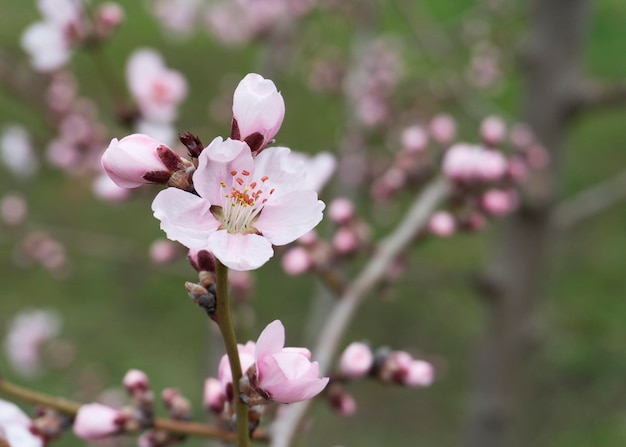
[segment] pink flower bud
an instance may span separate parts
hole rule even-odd
[[[483,196],[481,202],[484,209],[490,214],[497,216],[501,216],[509,213],[514,210],[517,206],[518,201],[517,196],[513,191],[500,190],[496,189],[493,189],[486,192]]]
[[[255,384],[261,395],[266,396],[271,400],[282,403],[291,403],[309,399],[318,394],[325,388],[329,380],[327,377],[319,378],[319,366],[317,362],[312,362],[298,350],[284,348],[285,335],[283,325],[278,319],[267,326],[258,339],[255,352],[256,371]]]
[[[334,236],[332,240],[332,244],[335,249],[338,253],[344,254],[348,254],[353,252],[357,250],[359,246],[359,240],[356,234],[349,228],[340,228]]]
[[[311,230],[303,235],[299,238],[297,239],[299,243],[300,243],[306,246],[313,245],[317,243],[319,238],[315,230]]]
[[[410,152],[421,152],[425,150],[428,143],[428,135],[422,127],[418,125],[414,125],[404,129],[402,133],[401,139],[403,150]]]
[[[304,247],[297,246],[290,249],[283,255],[281,263],[285,272],[290,275],[299,275],[308,271],[312,265],[312,260],[310,254]]]
[[[224,392],[224,389],[220,381],[214,378],[207,378],[204,385],[204,404],[206,408],[218,414],[222,412],[224,405],[226,401],[226,396]]]
[[[539,145],[533,145],[527,149],[528,164],[532,169],[539,170],[546,168],[550,161],[550,156],[547,150],[543,146]]]
[[[374,357],[370,348],[367,344],[360,342],[353,342],[346,348],[341,356],[339,363],[339,369],[342,374],[352,379],[356,379],[365,376],[370,370],[374,362]]]
[[[480,133],[483,140],[488,146],[496,146],[504,141],[506,134],[506,124],[499,116],[489,116],[482,121],[480,128]]]
[[[146,374],[142,371],[135,369],[130,369],[125,375],[123,379],[123,383],[127,390],[131,392],[139,390],[144,391],[150,388],[149,380]]]
[[[434,379],[434,369],[430,363],[422,360],[412,360],[409,365],[406,371],[406,374],[403,381],[404,385],[412,387],[423,387],[431,385]]]
[[[357,405],[355,399],[349,394],[342,390],[334,393],[331,397],[331,402],[333,407],[340,415],[345,416],[350,416],[354,414],[357,409]]]
[[[346,223],[351,220],[354,215],[354,204],[350,200],[346,198],[341,197],[333,200],[329,206],[328,215],[334,222],[338,224],[342,224]]]
[[[445,114],[441,114],[434,117],[429,124],[429,131],[433,139],[440,144],[446,144],[450,142],[454,139],[456,132],[456,124],[454,120],[450,115]]]
[[[118,432],[122,424],[120,413],[114,409],[104,405],[96,403],[92,403],[81,406],[76,416],[73,429],[75,434],[82,439],[91,440],[97,440],[105,438]]]
[[[100,31],[107,35],[121,23],[124,18],[124,11],[118,3],[112,2],[107,2],[99,5],[95,15],[96,23]]]
[[[278,131],[282,123],[285,112],[285,106],[283,98],[272,81],[264,78],[260,74],[250,73],[244,77],[234,92],[233,103],[233,138],[248,142],[253,152],[257,152],[263,148],[271,141]],[[253,134],[259,134],[261,138],[255,138]]]
[[[443,211],[439,211],[432,215],[429,222],[428,227],[432,233],[441,237],[447,237],[452,235],[456,230],[456,222],[453,216],[449,212]]]
[[[119,140],[115,138],[113,139],[102,157],[102,166],[111,179],[119,186],[125,188],[135,188],[151,182],[145,179],[145,174],[163,172],[167,175],[169,171],[158,153],[158,148],[162,146],[159,142],[146,135],[140,134],[133,134]]]
[[[152,243],[149,249],[149,255],[152,261],[158,264],[165,264],[170,262],[175,259],[178,252],[179,246],[175,243],[171,241],[164,239],[159,239]]]

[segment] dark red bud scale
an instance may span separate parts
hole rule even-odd
[[[172,172],[185,170],[186,168],[183,162],[181,157],[175,153],[165,145],[160,145],[157,149],[157,154],[167,169]]]
[[[234,118],[233,117],[231,128],[231,139],[236,140],[240,140],[241,138],[239,127],[236,119]]]
[[[252,153],[256,155],[263,149],[263,145],[264,139],[263,135],[257,132],[256,132],[244,138],[244,142],[246,142],[250,148]]]

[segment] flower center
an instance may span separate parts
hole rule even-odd
[[[234,170],[229,173],[233,177],[232,187],[228,192],[226,182],[221,182],[221,187],[224,191],[224,195],[221,220],[225,229],[232,233],[244,233],[253,230],[252,224],[261,212],[270,195],[274,193],[274,189],[267,191],[263,189],[263,185],[270,178],[266,176],[261,177],[260,182],[254,181],[250,182],[250,172],[246,170],[239,172]]]

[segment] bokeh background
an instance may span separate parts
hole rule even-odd
[[[113,68],[122,74],[128,54],[137,47],[153,47],[162,53],[168,65],[185,73],[191,93],[182,105],[177,130],[195,132],[206,140],[229,133],[228,100],[237,81],[250,71],[274,79],[285,99],[288,111],[277,142],[303,152],[336,151],[344,138],[350,112],[341,92],[320,92],[310,88],[311,63],[327,53],[338,61],[349,61],[363,40],[383,38],[397,47],[402,61],[402,81],[394,94],[395,102],[412,102],[418,120],[443,111],[458,119],[460,139],[476,142],[478,124],[484,116],[498,114],[511,123],[519,118],[525,93],[518,53],[529,27],[529,4],[519,1],[430,0],[419,1],[349,1],[342,7],[316,9],[300,21],[288,42],[262,37],[242,46],[225,46],[201,28],[181,37],[164,30],[151,12],[151,2],[125,2],[126,19],[106,49]],[[149,244],[163,236],[148,206],[158,188],[147,187],[124,203],[111,204],[96,199],[84,179],[71,177],[44,165],[38,177],[22,182],[5,170],[0,170],[0,194],[19,193],[29,202],[28,221],[19,227],[0,226],[0,334],[4,334],[11,317],[26,308],[52,308],[63,314],[62,339],[75,347],[72,364],[50,365],[38,378],[21,378],[0,354],[0,370],[5,377],[32,388],[85,401],[93,399],[106,388],[117,387],[128,368],[146,370],[156,390],[174,385],[194,401],[196,418],[206,419],[201,407],[202,379],[216,372],[219,343],[204,314],[190,303],[182,284],[196,275],[183,258],[166,265],[157,265],[148,258]],[[387,345],[408,350],[432,360],[438,368],[435,385],[419,390],[357,382],[348,388],[358,402],[358,412],[350,418],[338,417],[323,401],[316,405],[310,433],[299,442],[304,446],[457,446],[464,440],[477,348],[485,329],[484,307],[474,286],[493,248],[497,222],[481,233],[427,240],[409,252],[409,270],[395,284],[373,292],[353,323],[345,342],[367,340],[374,346]],[[552,236],[534,327],[536,344],[528,356],[529,396],[515,427],[520,445],[562,447],[626,445],[626,275],[626,209],[621,203]],[[621,172],[626,165],[626,107],[595,110],[577,119],[568,136],[558,182],[559,198],[569,197]],[[278,317],[285,323],[288,345],[306,344],[312,335],[305,331],[318,286],[313,278],[287,276],[275,259],[254,274],[256,280],[250,303],[242,309],[240,340],[254,339],[265,325]],[[593,1],[584,53],[584,72],[600,80],[624,82],[626,75],[626,3],[618,0]],[[4,68],[27,72],[28,61],[19,44],[21,31],[39,16],[32,2],[4,0],[0,17],[0,54]],[[38,266],[23,265],[15,258],[26,235],[33,230],[44,230],[62,242],[67,252],[68,268],[58,275]],[[100,104],[101,118],[109,127],[110,137],[127,135],[128,131],[115,122],[111,100],[88,53],[78,51],[70,64],[80,83],[80,92]],[[51,136],[35,110],[3,84],[0,88],[0,126],[19,122],[30,130],[41,153]],[[360,212],[380,238],[398,220],[411,192],[382,207],[372,203],[366,187],[357,193]],[[479,40],[487,40],[498,52],[499,78],[488,87],[467,87],[467,74]],[[382,137],[373,154],[389,160],[393,148]],[[321,198],[341,194],[341,181],[330,182]],[[69,434],[58,445],[85,445]],[[206,441],[190,440],[188,446],[206,445]],[[329,232],[329,224],[322,223],[320,233]]]

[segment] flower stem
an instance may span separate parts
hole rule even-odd
[[[216,259],[217,287],[217,299],[216,320],[223,338],[232,374],[232,381],[237,420],[238,447],[248,447],[250,444],[250,438],[248,426],[248,409],[246,404],[240,400],[240,396],[239,383],[242,376],[242,372],[234,326],[232,320],[228,290],[228,268]]]

